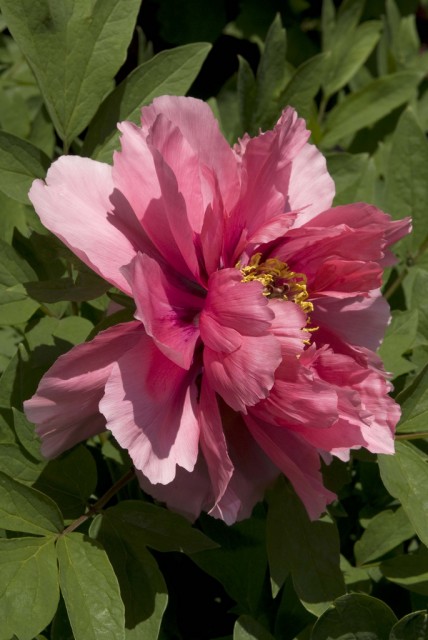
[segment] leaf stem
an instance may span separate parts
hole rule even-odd
[[[131,468],[113,485],[110,488],[100,499],[91,506],[85,514],[83,514],[64,529],[60,535],[64,535],[73,531],[79,527],[84,522],[99,512],[105,504],[107,504],[114,495],[131,480],[135,477],[135,469]]]
[[[428,432],[420,432],[418,433],[398,434],[395,435],[395,439],[398,440],[413,440],[425,438],[428,438]]]

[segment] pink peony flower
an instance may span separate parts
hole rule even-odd
[[[281,471],[289,478],[312,518],[317,518],[336,496],[323,486],[319,457],[348,459],[350,449],[364,447],[373,452],[394,453],[393,435],[400,409],[388,395],[390,388],[376,351],[389,319],[389,309],[379,290],[383,267],[394,261],[387,247],[409,232],[410,220],[393,221],[376,207],[361,203],[331,208],[335,188],[320,151],[307,142],[309,133],[292,108],[286,108],[274,129],[253,138],[246,136],[230,149],[207,105],[196,99],[164,96],[142,110],[142,127],[126,122],[120,124],[122,150],[114,155],[113,167],[83,157],[62,157],[52,165],[45,181],[35,180],[29,196],[43,223],[98,274],[136,300],[135,321],[114,326],[62,356],[44,376],[34,397],[25,403],[26,416],[37,425],[45,457],[52,457],[107,428],[130,454],[144,490],[192,519],[203,510],[230,523],[248,516],[266,488]]]

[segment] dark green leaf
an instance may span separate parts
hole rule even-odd
[[[76,640],[125,640],[124,606],[121,599],[118,581],[106,553],[100,544],[78,533],[72,533],[59,538],[57,548],[60,576],[60,585],[71,625]]]
[[[426,544],[428,543],[428,503],[426,499],[426,488],[428,480],[428,463],[415,447],[407,443],[396,442],[396,452],[394,456],[382,455],[378,456],[381,477],[389,493],[400,501],[408,517],[422,541]]]
[[[56,504],[47,496],[40,492],[20,483],[0,472],[0,527],[9,530],[43,535],[60,532],[63,528],[63,520]]]
[[[369,126],[389,113],[395,108],[409,101],[412,97],[421,79],[421,74],[414,72],[400,72],[395,74],[384,76],[371,82],[361,90],[348,95],[336,106],[330,111],[326,119],[325,132],[322,139],[322,147],[331,147],[339,143],[342,139],[355,133],[365,127]]]
[[[53,538],[20,538],[16,539],[0,539],[0,640],[10,640],[14,633],[21,640],[31,640],[49,624],[57,608],[59,597],[57,562]]]
[[[417,611],[407,615],[396,623],[392,629],[389,640],[428,640],[428,615],[426,611]]]
[[[47,0],[2,0],[1,7],[9,29],[28,60],[37,79],[47,107],[58,133],[67,145],[87,126],[107,92],[111,89],[114,76],[125,60],[127,48],[130,42],[141,0],[95,0],[89,4],[86,0],[69,0],[53,4]]]
[[[118,122],[128,120],[139,124],[141,107],[149,103],[156,97],[164,94],[183,95],[187,92],[198,73],[211,48],[207,42],[187,45],[159,53],[155,57],[139,66],[108,96],[99,109],[89,128],[82,151],[86,155],[91,155],[98,160],[111,162],[113,152],[119,145],[119,135],[116,128]]]
[[[129,533],[127,524],[114,517],[110,517],[110,510],[91,525],[91,534],[100,540],[106,550],[119,582],[122,599],[125,605],[125,616],[126,640],[144,640],[148,638],[157,638],[164,611],[167,603],[167,596],[166,585],[154,559],[145,546],[144,538]]]
[[[192,528],[189,522],[179,515],[147,502],[128,500],[122,502],[115,506],[108,509],[106,513],[111,520],[119,523],[127,529],[129,535],[139,539],[148,546],[160,551],[182,551],[187,554],[191,554],[209,549],[217,548],[217,544],[196,529]]]
[[[345,204],[351,202],[362,201],[372,203],[374,199],[374,190],[376,173],[373,160],[366,154],[331,153],[326,157],[329,172],[332,176],[335,182],[336,188],[336,194],[334,200],[334,205]]]
[[[45,460],[40,452],[40,439],[37,435],[33,424],[29,422],[23,413],[14,408],[13,407],[14,429],[20,443],[32,458],[38,461],[45,462]]]
[[[305,508],[288,483],[280,478],[274,490],[268,494],[269,512],[267,524],[268,536],[274,542],[269,545],[270,555],[269,559],[271,571],[278,563],[279,567],[289,566],[296,592],[307,609],[316,615],[325,610],[330,602],[339,595],[345,592],[345,585],[340,568],[339,539],[337,529],[333,523],[325,521],[310,521]]]
[[[28,192],[32,183],[35,178],[44,178],[50,163],[50,159],[39,149],[30,143],[4,131],[0,131],[0,190],[13,199],[25,204],[29,204]]]
[[[87,448],[81,445],[57,459],[49,462],[46,466],[35,484],[35,488],[49,495],[57,503],[66,519],[76,518],[85,512],[88,499],[95,490],[97,481],[97,473],[95,461]]]
[[[245,58],[238,56],[239,60],[239,66],[237,80],[237,90],[241,128],[243,132],[247,132],[251,131],[254,112],[254,107],[257,90],[256,81],[251,67]]]
[[[299,66],[282,92],[278,100],[278,104],[281,109],[289,104],[297,110],[299,116],[308,119],[310,115],[312,106],[312,102],[318,91],[322,81],[324,70],[324,65],[327,58],[327,54],[319,54],[310,58]]]
[[[364,640],[388,640],[390,631],[397,619],[391,609],[382,601],[367,595],[357,594],[351,594],[343,596],[335,601],[332,607],[323,614],[315,624],[311,636],[311,640],[350,640],[354,638]]]
[[[428,596],[428,552],[426,548],[421,546],[418,552],[394,557],[382,562],[380,566],[380,571],[388,580],[417,593]]]
[[[380,557],[414,535],[415,531],[413,526],[410,522],[403,508],[400,508],[395,511],[387,510],[381,512],[371,519],[361,538],[357,542],[354,548],[354,552],[358,564],[364,564]]]
[[[428,366],[426,366],[413,381],[410,386],[401,392],[397,398],[402,407],[402,413],[401,420],[398,426],[398,433],[407,433],[428,432]]]
[[[402,356],[411,349],[416,338],[419,317],[417,309],[405,311],[394,311],[392,314],[392,320],[390,324],[387,328],[384,340],[379,350],[379,353],[384,363],[386,371],[393,373],[395,377],[414,370],[414,364]]]

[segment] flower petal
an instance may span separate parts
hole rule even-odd
[[[104,430],[106,421],[99,411],[98,405],[103,395],[105,385],[112,369],[114,361],[129,350],[133,348],[143,334],[143,328],[139,322],[131,322],[112,327],[98,334],[91,342],[80,344],[67,353],[61,356],[43,377],[34,396],[24,403],[25,412],[29,420],[37,425],[36,431],[42,440],[42,454],[49,458],[54,457],[78,443]]]
[[[198,455],[199,427],[196,413],[196,398],[195,371],[187,371],[177,366],[160,352],[150,337],[144,336],[134,348],[123,355],[113,367],[105,388],[105,392],[100,404],[100,410],[106,418],[107,428],[111,430],[119,444],[128,450],[136,468],[143,472],[151,483],[168,484],[175,478],[177,464],[188,471],[193,471]]]
[[[76,156],[63,156],[53,163],[47,174],[46,181],[35,180],[28,194],[43,224],[63,241],[77,256],[97,273],[126,293],[130,293],[129,285],[120,271],[120,267],[129,263],[136,253],[132,236],[126,236],[115,224],[119,216],[112,201],[114,189],[110,166],[90,159]],[[120,206],[127,206],[126,202],[120,200]]]
[[[203,299],[191,293],[176,277],[174,273],[169,272],[157,262],[146,255],[138,253],[125,273],[130,282],[137,307],[136,318],[142,321],[149,336],[153,338],[161,352],[177,365],[186,369],[190,368],[193,358],[196,343],[199,337],[199,329],[197,325],[197,315],[202,307]]]

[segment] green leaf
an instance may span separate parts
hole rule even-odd
[[[86,509],[88,499],[95,490],[97,481],[97,471],[95,461],[87,448],[81,445],[55,460],[51,460],[46,466],[35,484],[35,488],[47,494],[57,503],[66,519],[78,518]]]
[[[414,253],[427,235],[427,220],[426,203],[428,199],[428,141],[414,114],[410,109],[406,109],[403,113],[393,134],[391,150],[389,154],[385,182],[385,209],[397,219],[407,216],[412,216],[413,232],[406,241],[406,246],[410,246]]]
[[[27,294],[21,283],[36,277],[34,272],[25,260],[22,259],[12,246],[1,240],[0,242],[0,324],[9,325],[22,323],[29,319],[39,306],[39,304],[33,300],[29,299]]]
[[[394,557],[387,560],[381,563],[380,568],[383,575],[390,581],[410,590],[423,595],[428,596],[428,552],[425,547],[421,547],[417,553],[407,554]]]
[[[299,116],[308,119],[311,113],[312,101],[320,87],[324,71],[324,66],[329,54],[319,54],[310,58],[299,66],[282,92],[278,100],[278,104],[281,109],[288,105],[294,107],[297,111]]]
[[[415,530],[413,526],[410,522],[403,508],[399,507],[396,511],[388,510],[382,511],[371,519],[361,538],[355,544],[354,551],[357,562],[360,565],[376,559],[387,553],[406,540],[410,539],[415,534]]]
[[[399,434],[423,432],[428,431],[428,366],[426,366],[411,383],[411,385],[404,390],[397,396],[397,401],[402,405],[402,415],[397,430]]]
[[[40,446],[41,442],[35,431],[34,425],[28,421],[24,414],[13,407],[13,413],[14,429],[20,443],[32,458],[41,462],[46,462],[40,451]]]
[[[326,97],[331,96],[345,86],[365,62],[376,45],[380,37],[380,31],[383,24],[379,21],[366,21],[357,28],[353,28],[349,31],[339,30],[334,42],[330,58],[326,62],[323,86]]]
[[[428,640],[428,615],[426,611],[417,611],[407,615],[397,622],[392,628],[389,640]]]
[[[257,70],[256,79],[257,88],[255,100],[251,131],[255,133],[259,128],[266,130],[272,126],[277,116],[278,110],[278,100],[281,92],[287,80],[285,60],[286,56],[286,32],[282,25],[280,14],[277,14],[268,31],[265,42],[264,47]]]
[[[281,477],[272,492],[268,494],[269,510],[267,524],[267,531],[270,569],[275,577],[276,566],[288,565],[296,592],[304,605],[312,613],[318,615],[327,608],[330,602],[339,595],[345,592],[345,585],[340,567],[339,538],[337,529],[333,523],[325,521],[310,521],[305,508],[288,483]]]
[[[71,626],[76,640],[125,640],[124,606],[120,596],[119,585],[114,571],[102,546],[84,535],[75,532],[59,538],[57,548],[60,576],[60,587],[66,606]]]
[[[85,0],[66,0],[54,4],[47,0],[1,0],[1,8],[8,27],[17,43],[26,57],[35,75],[55,127],[67,146],[89,123],[102,100],[112,87],[113,78],[125,60],[128,46],[130,42],[141,0],[94,0],[89,3]]]
[[[374,190],[376,173],[373,160],[366,154],[352,154],[344,153],[334,153],[328,154],[326,158],[328,169],[335,182],[336,190],[334,201],[334,206],[358,201],[373,202],[374,196]]]
[[[17,442],[10,444],[0,443],[0,467],[4,473],[23,484],[32,486],[43,470],[45,462],[38,461],[28,454]]]
[[[204,531],[222,548],[197,553],[192,556],[192,560],[207,573],[220,581],[228,594],[239,604],[240,612],[257,615],[265,584],[267,561],[265,549],[265,523],[261,515],[261,510],[256,509],[251,518],[232,526],[228,526],[222,522],[206,516],[201,518]]]
[[[0,632],[0,640],[10,640],[14,634],[21,640],[31,640],[49,624],[56,610],[59,598],[58,575],[54,538],[18,538],[16,539],[0,539],[0,617],[1,621]]]
[[[245,58],[238,56],[239,64],[237,79],[237,90],[239,110],[240,120],[242,132],[247,132],[251,131],[254,112],[254,107],[257,91],[256,81],[251,67]]]
[[[67,277],[45,281],[29,282],[25,284],[25,289],[31,297],[40,302],[54,303],[60,301],[73,301],[78,302],[90,300],[97,298],[106,292],[112,286],[94,273],[89,272],[80,273],[73,277]]]
[[[274,640],[273,636],[258,622],[255,619],[248,615],[242,615],[237,620],[234,627],[233,640]]]
[[[57,506],[49,497],[38,491],[25,486],[4,474],[0,472],[0,527],[14,531],[43,535],[60,532],[63,528],[63,521]]]
[[[27,216],[29,209],[22,204],[14,199],[8,197],[5,193],[0,192],[0,237],[9,244],[11,244],[15,227],[24,235],[28,234]],[[1,181],[1,168],[0,170],[0,183]]]
[[[414,365],[408,360],[403,358],[403,354],[409,351],[415,342],[418,325],[419,315],[417,309],[403,311],[393,311],[391,323],[387,328],[384,340],[378,352],[384,363],[386,371],[393,373],[395,377],[414,370]]]
[[[400,501],[409,519],[413,525],[418,535],[424,544],[428,544],[428,503],[426,497],[426,485],[428,481],[428,463],[416,448],[407,443],[396,442],[396,452],[394,456],[382,455],[378,456],[380,472],[383,482],[391,495]]]
[[[166,586],[161,573],[153,557],[146,549],[144,539],[135,535],[129,535],[129,526],[111,515],[110,510],[93,522],[90,532],[101,542],[106,550],[119,582],[122,599],[125,605],[125,616],[126,640],[144,640],[148,638],[157,638],[168,598]]]
[[[397,107],[409,101],[414,94],[417,86],[421,80],[421,74],[414,72],[400,72],[376,79],[365,86],[362,90],[348,95],[330,111],[326,119],[325,130],[321,143],[323,147],[331,147],[339,143],[342,139],[355,133],[361,129],[371,125],[389,113]]]
[[[29,204],[28,193],[32,183],[35,178],[44,178],[47,170],[50,164],[50,159],[39,149],[30,143],[4,131],[0,131],[0,190],[4,192],[7,196],[21,203]]]
[[[311,640],[350,640],[356,638],[363,640],[388,640],[390,631],[397,619],[391,609],[382,601],[367,595],[357,594],[344,595],[335,601],[333,606],[322,615],[315,624],[312,631]]]
[[[211,44],[203,43],[196,43],[179,47],[159,53],[152,59],[142,64],[129,74],[125,80],[107,97],[100,107],[89,128],[82,150],[83,155],[90,155],[98,160],[111,162],[113,151],[119,147],[119,136],[116,126],[119,121],[128,120],[136,123],[140,123],[140,114],[142,106],[150,103],[154,98],[165,94],[176,95],[184,95],[191,86],[211,48]]]
[[[129,535],[139,539],[146,545],[159,551],[181,551],[187,554],[191,554],[209,549],[217,548],[217,544],[201,532],[191,527],[190,523],[182,517],[161,507],[145,502],[133,500],[126,500],[105,511],[109,518],[125,527]]]

